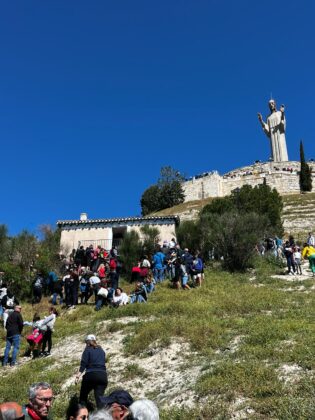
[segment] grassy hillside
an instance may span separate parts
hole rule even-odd
[[[282,197],[284,202],[283,217],[284,228],[287,234],[291,233],[303,240],[308,231],[315,231],[315,193],[287,195]],[[199,200],[183,203],[177,206],[154,213],[157,215],[170,215],[172,214],[180,216],[181,220],[193,219],[197,217],[199,211],[207,204],[213,200],[212,198],[201,200]]]
[[[63,419],[66,405],[70,396],[79,391],[79,385],[74,385],[74,377],[84,345],[83,340],[86,333],[96,333],[107,354],[109,385],[108,391],[118,386],[128,389],[135,398],[144,396],[156,400],[162,411],[161,419],[228,419],[232,418],[275,419],[309,419],[314,417],[315,367],[315,322],[314,280],[309,277],[298,278],[274,277],[270,267],[262,266],[258,271],[242,275],[231,275],[221,271],[208,268],[203,288],[186,291],[170,289],[168,282],[164,282],[149,298],[148,304],[138,304],[116,309],[105,308],[98,312],[93,311],[93,305],[78,307],[70,312],[63,311],[56,324],[52,357],[32,361],[20,358],[21,366],[1,371],[0,400],[14,400],[25,402],[27,386],[33,381],[46,380],[52,383],[57,397],[54,406],[55,419]],[[35,309],[43,315],[49,303],[45,300],[38,308],[23,304],[23,319],[31,319]],[[4,333],[1,338],[2,353],[4,348]]]

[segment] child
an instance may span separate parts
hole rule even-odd
[[[29,347],[25,352],[24,356],[29,358],[32,354],[34,359],[38,357],[39,357],[39,350],[38,350],[41,344],[43,338],[43,334],[40,330],[41,321],[40,320],[40,316],[36,313],[35,313],[33,318],[33,322],[32,323],[28,322],[24,322],[24,325],[31,325],[33,329],[32,334],[28,335],[26,338],[29,345]]]
[[[297,275],[298,274],[302,275],[301,258],[301,252],[300,248],[296,246],[294,249],[294,254],[293,252],[295,267]]]

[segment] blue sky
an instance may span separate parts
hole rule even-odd
[[[6,223],[13,235],[24,228],[34,231],[39,224],[47,223],[54,224],[57,219],[74,219],[84,210],[91,218],[124,216],[140,214],[139,200],[143,191],[157,180],[161,166],[171,165],[188,176],[216,168],[221,173],[251,163],[256,159],[268,160],[270,147],[256,119],[259,110],[265,118],[271,91],[278,104],[286,104],[288,150],[290,159],[299,160],[299,140],[303,139],[307,157],[315,157],[314,22],[315,4],[311,1],[279,1],[169,0],[150,1],[144,0],[96,1],[68,0],[1,1],[0,8],[0,92],[1,190],[0,223]]]

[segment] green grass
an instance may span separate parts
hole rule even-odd
[[[231,418],[234,401],[239,398],[244,399],[247,408],[254,410],[254,415],[249,409],[247,418],[294,419],[314,419],[315,367],[315,302],[312,279],[302,283],[310,293],[300,292],[294,289],[300,286],[300,282],[287,283],[281,279],[271,278],[280,268],[269,263],[259,265],[256,271],[245,274],[231,274],[218,270],[207,271],[203,287],[187,291],[170,289],[166,282],[158,286],[157,291],[149,297],[148,305],[130,305],[117,309],[106,308],[96,313],[91,306],[83,306],[71,313],[62,312],[57,321],[54,336],[54,345],[72,335],[83,339],[84,335],[92,331],[106,335],[120,331],[124,336],[124,351],[126,356],[133,356],[135,362],[126,366],[124,370],[124,380],[141,384],[141,380],[149,374],[142,368],[153,347],[166,348],[174,339],[189,344],[193,353],[187,361],[187,367],[192,363],[201,365],[202,372],[195,385],[195,390],[200,399],[209,398],[209,402],[196,403],[196,408],[189,410],[174,408],[162,411],[161,419],[188,419]],[[55,418],[62,418],[68,399],[80,387],[72,386],[65,391],[61,387],[65,380],[74,374],[78,362],[59,366],[54,358],[29,362],[12,372],[4,371],[5,379],[0,382],[0,401],[9,400],[25,402],[27,386],[32,382],[45,379],[51,382],[58,397],[54,408]],[[300,366],[301,375],[288,385],[279,378],[278,369],[285,364]],[[34,308],[26,304],[22,306],[24,319],[31,319]],[[141,320],[126,324],[119,319],[137,316]],[[43,315],[48,305],[45,300],[38,309]],[[108,371],[110,379],[111,364],[109,355]],[[284,290],[289,287],[293,288],[292,293]],[[131,286],[124,284],[125,289],[130,290]],[[57,368],[49,369],[55,362]],[[110,321],[104,326],[104,320]]]

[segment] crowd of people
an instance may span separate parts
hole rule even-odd
[[[157,246],[153,255],[144,255],[135,263],[131,273],[131,279],[135,284],[134,290],[128,296],[119,285],[122,266],[115,246],[108,252],[99,246],[94,249],[92,245],[85,250],[82,246],[73,251],[69,262],[65,267],[65,275],[58,277],[53,271],[49,273],[48,282],[39,274],[33,283],[33,303],[39,303],[44,292],[50,294],[52,298],[52,305],[63,304],[68,308],[74,308],[79,304],[88,304],[94,295],[95,309],[99,310],[104,306],[118,307],[122,305],[147,302],[149,294],[155,290],[156,285],[166,279],[170,280],[175,288],[189,289],[193,286],[200,286],[203,278],[204,264],[198,250],[192,255],[186,247],[183,251],[173,238],[170,242],[165,241],[162,246]]]
[[[266,238],[264,242],[257,246],[257,252],[263,255],[267,252],[272,253],[275,257],[280,259],[285,258],[287,265],[287,274],[292,276],[297,275],[303,275],[302,265],[302,261],[308,259],[310,270],[313,276],[315,276],[315,237],[312,232],[309,232],[307,239],[302,248],[291,234],[288,239],[284,241],[277,237],[273,238]]]
[[[155,403],[151,400],[145,399],[134,400],[127,390],[118,389],[105,396],[101,396],[99,400],[97,409],[93,411],[93,407],[75,396],[70,399],[65,418],[68,420],[120,420],[124,419],[135,420],[159,420],[159,411]],[[23,405],[13,402],[5,402],[0,405],[0,420],[17,420],[21,419],[36,420],[44,420],[53,419],[52,409],[55,398],[52,386],[46,382],[38,382],[33,384],[29,387],[28,398],[28,402]]]
[[[147,303],[148,295],[154,291],[158,284],[168,279],[174,288],[188,290],[202,285],[204,274],[204,263],[199,251],[192,253],[186,248],[182,250],[179,244],[173,239],[169,242],[165,241],[162,246],[158,246],[152,256],[143,255],[132,269],[131,280],[134,284],[134,289],[128,296],[119,285],[121,266],[116,247],[107,252],[99,246],[95,249],[91,246],[84,250],[81,246],[73,253],[69,263],[65,268],[65,273],[59,277],[51,270],[46,282],[41,275],[37,276],[32,285],[33,293],[33,303],[39,303],[44,292],[51,294],[51,304],[47,316],[42,319],[36,312],[32,321],[24,321],[21,312],[23,307],[4,282],[0,288],[0,312],[6,332],[6,344],[2,363],[3,367],[16,366],[22,330],[26,326],[32,326],[32,332],[26,336],[28,347],[24,356],[36,358],[49,356],[51,352],[54,327],[58,314],[55,305],[65,303],[66,308],[74,308],[78,303],[87,304],[94,295],[95,310],[99,310],[104,306],[115,308],[126,304]],[[127,391],[118,390],[104,397],[107,386],[106,354],[97,342],[94,334],[90,334],[85,338],[86,346],[83,352],[79,369],[75,381],[82,380],[80,395],[75,404],[71,400],[67,414],[67,419],[105,419],[137,418],[150,419],[159,418],[158,409],[152,401],[146,400],[134,401]],[[301,260],[308,259],[312,275],[315,276],[315,236],[310,232],[302,250],[291,235],[287,241],[277,238],[267,238],[258,250],[261,254],[268,251],[280,258],[286,258],[289,275],[303,274]],[[47,419],[54,398],[52,387],[48,384],[43,382],[31,385],[29,392],[29,403],[22,407],[13,402],[0,404],[0,418],[9,419],[22,418],[37,419]],[[90,391],[94,391],[97,410],[89,416],[90,408],[88,398]],[[145,417],[149,412],[152,417]]]

